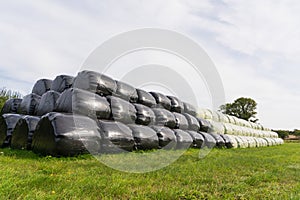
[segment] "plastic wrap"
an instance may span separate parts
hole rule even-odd
[[[117,86],[115,80],[107,76],[97,72],[85,70],[80,72],[79,72],[74,81],[73,87],[89,91],[93,93],[96,93],[100,95],[111,95],[116,92]]]
[[[174,114],[173,112],[176,121],[176,125],[175,127],[176,129],[187,130],[189,128],[189,124],[185,116],[179,113],[174,112]]]
[[[145,150],[158,149],[159,147],[159,140],[157,134],[154,130],[147,126],[131,124],[130,123],[129,128],[131,128],[135,143],[135,145],[136,149],[141,150]]]
[[[50,112],[53,112],[55,108],[57,99],[59,98],[60,94],[58,92],[51,90],[43,94],[40,100],[40,102],[38,106],[37,107],[36,111],[36,115],[41,116]]]
[[[197,116],[197,109],[192,104],[185,102],[183,102],[184,108],[184,113],[190,114],[191,115],[195,117]]]
[[[206,132],[206,133],[210,130],[211,126],[210,122],[207,120],[201,118],[197,118],[198,121],[200,126],[200,131],[202,132]]]
[[[22,100],[23,99],[10,99],[6,101],[1,110],[1,116],[2,114],[11,113],[15,113],[15,115],[18,111],[19,105],[21,104]]]
[[[56,77],[53,81],[51,86],[51,90],[57,91],[57,92],[61,93],[67,89],[71,88],[73,84],[74,78],[73,76],[65,75],[60,75]]]
[[[93,93],[75,88],[71,88],[64,91],[57,100],[55,111],[59,112],[70,113],[78,114],[87,116],[92,118],[95,119],[95,118],[100,119],[109,119],[111,112],[110,105],[106,99],[107,98],[105,98]]]
[[[151,126],[151,127],[156,133],[158,137],[159,141],[159,148],[170,149],[172,149],[176,147],[177,141],[176,137],[174,133],[170,128],[162,126]]]
[[[204,143],[204,139],[205,140],[203,136],[199,133],[194,131],[186,131],[189,133],[193,140],[193,145],[191,145],[195,148],[201,148],[203,143]]]
[[[34,133],[32,141],[32,150],[36,153],[44,155],[61,156],[73,156],[89,152],[96,153],[100,151],[100,143],[101,137],[99,131],[100,131],[96,122],[89,118],[84,116],[67,114],[57,113],[53,112],[43,116],[36,127],[36,131]]]
[[[11,141],[11,147],[15,149],[23,149],[30,150],[31,148],[32,138],[37,125],[40,119],[39,117],[29,116],[24,116],[23,118],[19,119],[13,131]]]
[[[156,125],[162,126],[166,126],[170,128],[175,128],[176,124],[176,121],[174,115],[169,111],[165,109],[158,108],[154,108],[152,109],[155,115],[156,121]]]
[[[221,148],[225,147],[225,142],[223,138],[218,134],[214,133],[208,133],[212,136],[213,136],[216,142],[216,146],[219,148]]]
[[[155,115],[151,108],[148,107],[144,105],[140,104],[134,104],[136,111],[136,124],[147,125],[156,123],[155,122]]]
[[[210,149],[215,147],[216,145],[216,141],[213,136],[212,136],[209,134],[205,132],[200,132],[200,133],[204,138],[205,140],[204,141],[203,148],[208,148]]]
[[[34,85],[32,91],[32,93],[34,93],[40,96],[41,96],[45,93],[50,90],[51,86],[53,81],[48,79],[39,79]]]
[[[168,99],[169,97],[171,104],[171,111],[173,112],[182,113],[184,110],[184,106],[182,102],[183,101],[180,101],[177,97],[171,96],[167,96]]]
[[[188,122],[189,128],[187,129],[194,131],[198,131],[200,130],[200,126],[198,120],[196,118],[189,114],[185,113],[183,115],[185,116]]]
[[[117,97],[112,96],[108,96],[107,99],[110,104],[111,110],[112,116],[111,114],[111,119],[117,121],[127,124],[130,124],[135,123],[136,119],[136,110],[134,106],[135,105],[133,105],[127,101],[124,100]]]
[[[117,85],[117,87],[116,91],[113,95],[120,98],[130,102],[133,103],[137,102],[138,97],[136,89],[132,86],[126,83],[120,81],[116,81]]]
[[[41,97],[39,95],[32,93],[25,96],[20,104],[18,109],[18,113],[26,115],[34,115],[36,114],[36,110],[39,104]]]
[[[190,148],[193,144],[193,140],[189,133],[188,133],[185,131],[178,129],[174,129],[174,131],[177,141],[176,149],[186,149]]]
[[[154,107],[156,105],[156,101],[154,97],[149,93],[145,91],[140,89],[136,89],[138,97],[137,103],[138,102],[140,104],[142,104],[149,107]]]
[[[226,145],[226,147],[229,148],[238,148],[238,141],[236,140],[236,136],[232,135],[220,135],[224,138]]]
[[[171,110],[171,100],[164,95],[158,92],[150,92],[151,95],[155,98],[156,102],[156,106],[159,108],[163,108],[169,110]]]
[[[102,145],[101,151],[104,153],[116,153],[126,151],[132,151],[135,145],[134,140],[132,133],[132,130],[127,126],[122,123],[114,121],[107,121],[99,120],[100,133],[102,138],[101,143],[101,147]]]
[[[18,121],[22,118],[22,115],[16,114],[5,114],[0,117],[0,146],[3,147],[9,147],[11,143],[12,134]]]
[[[225,146],[228,148],[233,148],[235,146],[236,142],[236,141],[232,139],[232,138],[227,135],[223,134],[220,134],[220,135],[224,141],[225,142]]]

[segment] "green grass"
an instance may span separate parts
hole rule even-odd
[[[86,155],[75,158],[65,158],[39,157],[31,152],[6,149],[0,149],[0,199],[127,199],[300,199],[300,143],[289,143],[281,146],[247,149],[214,149],[206,158],[198,159],[199,150],[193,149],[189,150],[178,160],[167,167],[157,171],[141,174],[125,173],[106,167],[90,155]]]

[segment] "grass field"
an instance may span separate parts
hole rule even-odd
[[[141,174],[135,174],[122,172],[111,169],[102,164],[90,155],[86,155],[75,158],[64,158],[40,157],[30,152],[5,149],[0,149],[0,199],[118,199],[300,199],[300,143],[288,143],[280,146],[246,149],[215,149],[204,159],[198,159],[199,150],[193,149],[189,150],[178,160],[167,167],[157,171]]]

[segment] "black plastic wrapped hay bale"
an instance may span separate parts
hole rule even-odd
[[[18,112],[18,108],[22,101],[22,99],[16,98],[12,99],[8,99],[3,106],[1,110],[1,115],[4,114],[8,113],[12,113],[16,114]]]
[[[189,133],[193,140],[193,145],[191,145],[195,148],[201,148],[205,140],[203,136],[199,133],[194,131],[186,131]]]
[[[204,137],[205,141],[204,139],[204,144],[201,146],[204,148],[208,148],[210,149],[215,147],[216,145],[216,141],[213,136],[212,136],[209,134],[205,132],[198,132]]]
[[[13,131],[14,130],[17,123],[22,117],[22,115],[16,114],[5,114],[0,117],[0,147],[9,147],[11,143],[11,139]]]
[[[183,102],[184,108],[184,113],[190,114],[191,115],[195,117],[196,117],[197,113],[197,111],[195,107],[191,104],[186,102]]]
[[[224,139],[218,134],[214,133],[209,133],[215,140],[216,141],[216,145],[218,148],[222,148],[226,147]]]
[[[159,147],[159,140],[157,135],[155,131],[149,127],[147,126],[132,124],[129,125],[129,127],[132,131],[133,136],[135,141],[135,146],[137,150],[145,150],[158,149]]]
[[[85,90],[98,94],[102,96],[111,95],[116,92],[117,86],[115,80],[107,76],[97,72],[85,70],[80,72],[79,72],[74,81],[73,87]]]
[[[67,89],[71,88],[73,84],[74,80],[74,77],[73,76],[65,75],[60,75],[56,77],[53,81],[51,86],[51,90],[57,91],[57,92],[61,93]]]
[[[45,93],[51,89],[52,83],[54,81],[47,79],[39,79],[34,85],[32,91],[32,93],[34,93],[40,96],[41,96]]]
[[[176,149],[186,149],[190,148],[193,144],[193,140],[189,133],[188,133],[185,131],[178,129],[174,129],[174,131],[177,141]]]
[[[134,104],[136,111],[136,119],[135,123],[137,124],[144,125],[154,124],[155,120],[155,115],[151,108],[148,107],[144,105],[140,104]]]
[[[138,95],[136,89],[132,86],[126,83],[120,81],[116,81],[117,87],[116,92],[112,95],[115,96],[130,102],[132,103],[136,103],[138,98]]]
[[[197,119],[191,115],[186,113],[182,114],[185,116],[188,122],[188,129],[194,131],[199,131],[200,129],[200,125]]]
[[[36,115],[41,116],[50,112],[53,112],[55,108],[57,99],[59,98],[60,94],[58,92],[51,90],[42,95],[40,102],[36,109]]]
[[[211,125],[209,121],[201,118],[197,118],[198,121],[200,126],[200,131],[202,132],[206,132],[206,133],[211,129]]]
[[[177,139],[174,133],[170,128],[162,126],[151,126],[151,127],[156,133],[158,137],[159,141],[159,148],[168,149],[173,149],[175,148],[177,143]]]
[[[232,148],[236,146],[234,143],[236,141],[232,141],[234,140],[230,137],[224,134],[220,134],[220,135],[223,139],[225,142],[225,146],[228,148]]]
[[[36,115],[36,110],[39,104],[41,97],[39,95],[32,93],[27,95],[26,94],[23,99],[19,106],[18,111],[19,114],[30,115]]]
[[[150,92],[151,95],[155,98],[156,102],[156,106],[159,108],[163,108],[169,110],[171,110],[171,100],[166,96],[158,92]]]
[[[78,114],[90,117],[94,119],[96,118],[99,119],[107,119],[111,116],[111,111],[110,106],[106,98],[90,92],[88,91],[83,90],[75,88],[71,88],[64,91],[57,100],[55,111],[58,112],[71,113]]]
[[[136,119],[136,110],[133,104],[129,103],[129,102],[124,100],[117,97],[112,96],[108,96],[107,99],[110,105],[111,111],[111,119],[117,121],[121,122],[126,124],[135,123]]]
[[[170,128],[175,128],[176,124],[176,120],[173,114],[169,111],[165,109],[159,108],[154,108],[152,109],[155,115],[155,117],[156,125],[169,127]]]
[[[107,121],[99,120],[100,133],[102,138],[101,143],[101,152],[104,153],[117,153],[125,151],[132,151],[135,145],[134,140],[132,133],[132,130],[127,126],[120,122],[112,121]]]
[[[168,99],[169,97],[171,104],[171,111],[173,112],[182,113],[184,110],[184,106],[182,102],[183,101],[180,101],[177,97],[171,96],[167,96]]]
[[[96,121],[84,116],[67,114],[57,113],[53,112],[47,114],[42,117],[37,126],[32,141],[32,148],[33,152],[43,155],[62,156],[73,156],[85,153],[95,153],[100,152],[100,145],[101,137],[99,131],[100,131]]]
[[[176,124],[177,125],[173,128],[179,129],[186,130],[190,127],[189,126],[188,122],[185,116],[179,113],[174,112],[174,114],[173,112],[175,118]]]
[[[149,93],[141,89],[136,89],[138,97],[137,102],[137,103],[142,104],[149,107],[154,107],[156,105],[156,101],[154,97]]]
[[[39,122],[40,118],[39,117],[29,116],[25,116],[18,121],[12,134],[11,145],[12,148],[17,149],[23,149],[30,150],[31,148],[32,138],[38,122]]]

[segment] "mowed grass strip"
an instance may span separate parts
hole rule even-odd
[[[280,146],[246,149],[213,149],[206,158],[198,159],[199,149],[190,149],[174,163],[158,171],[140,174],[121,172],[110,168],[99,162],[92,155],[87,155],[71,158],[40,157],[32,152],[6,149],[0,149],[0,199],[127,199],[300,199],[300,143],[288,143]],[[123,155],[112,155],[117,157]]]

